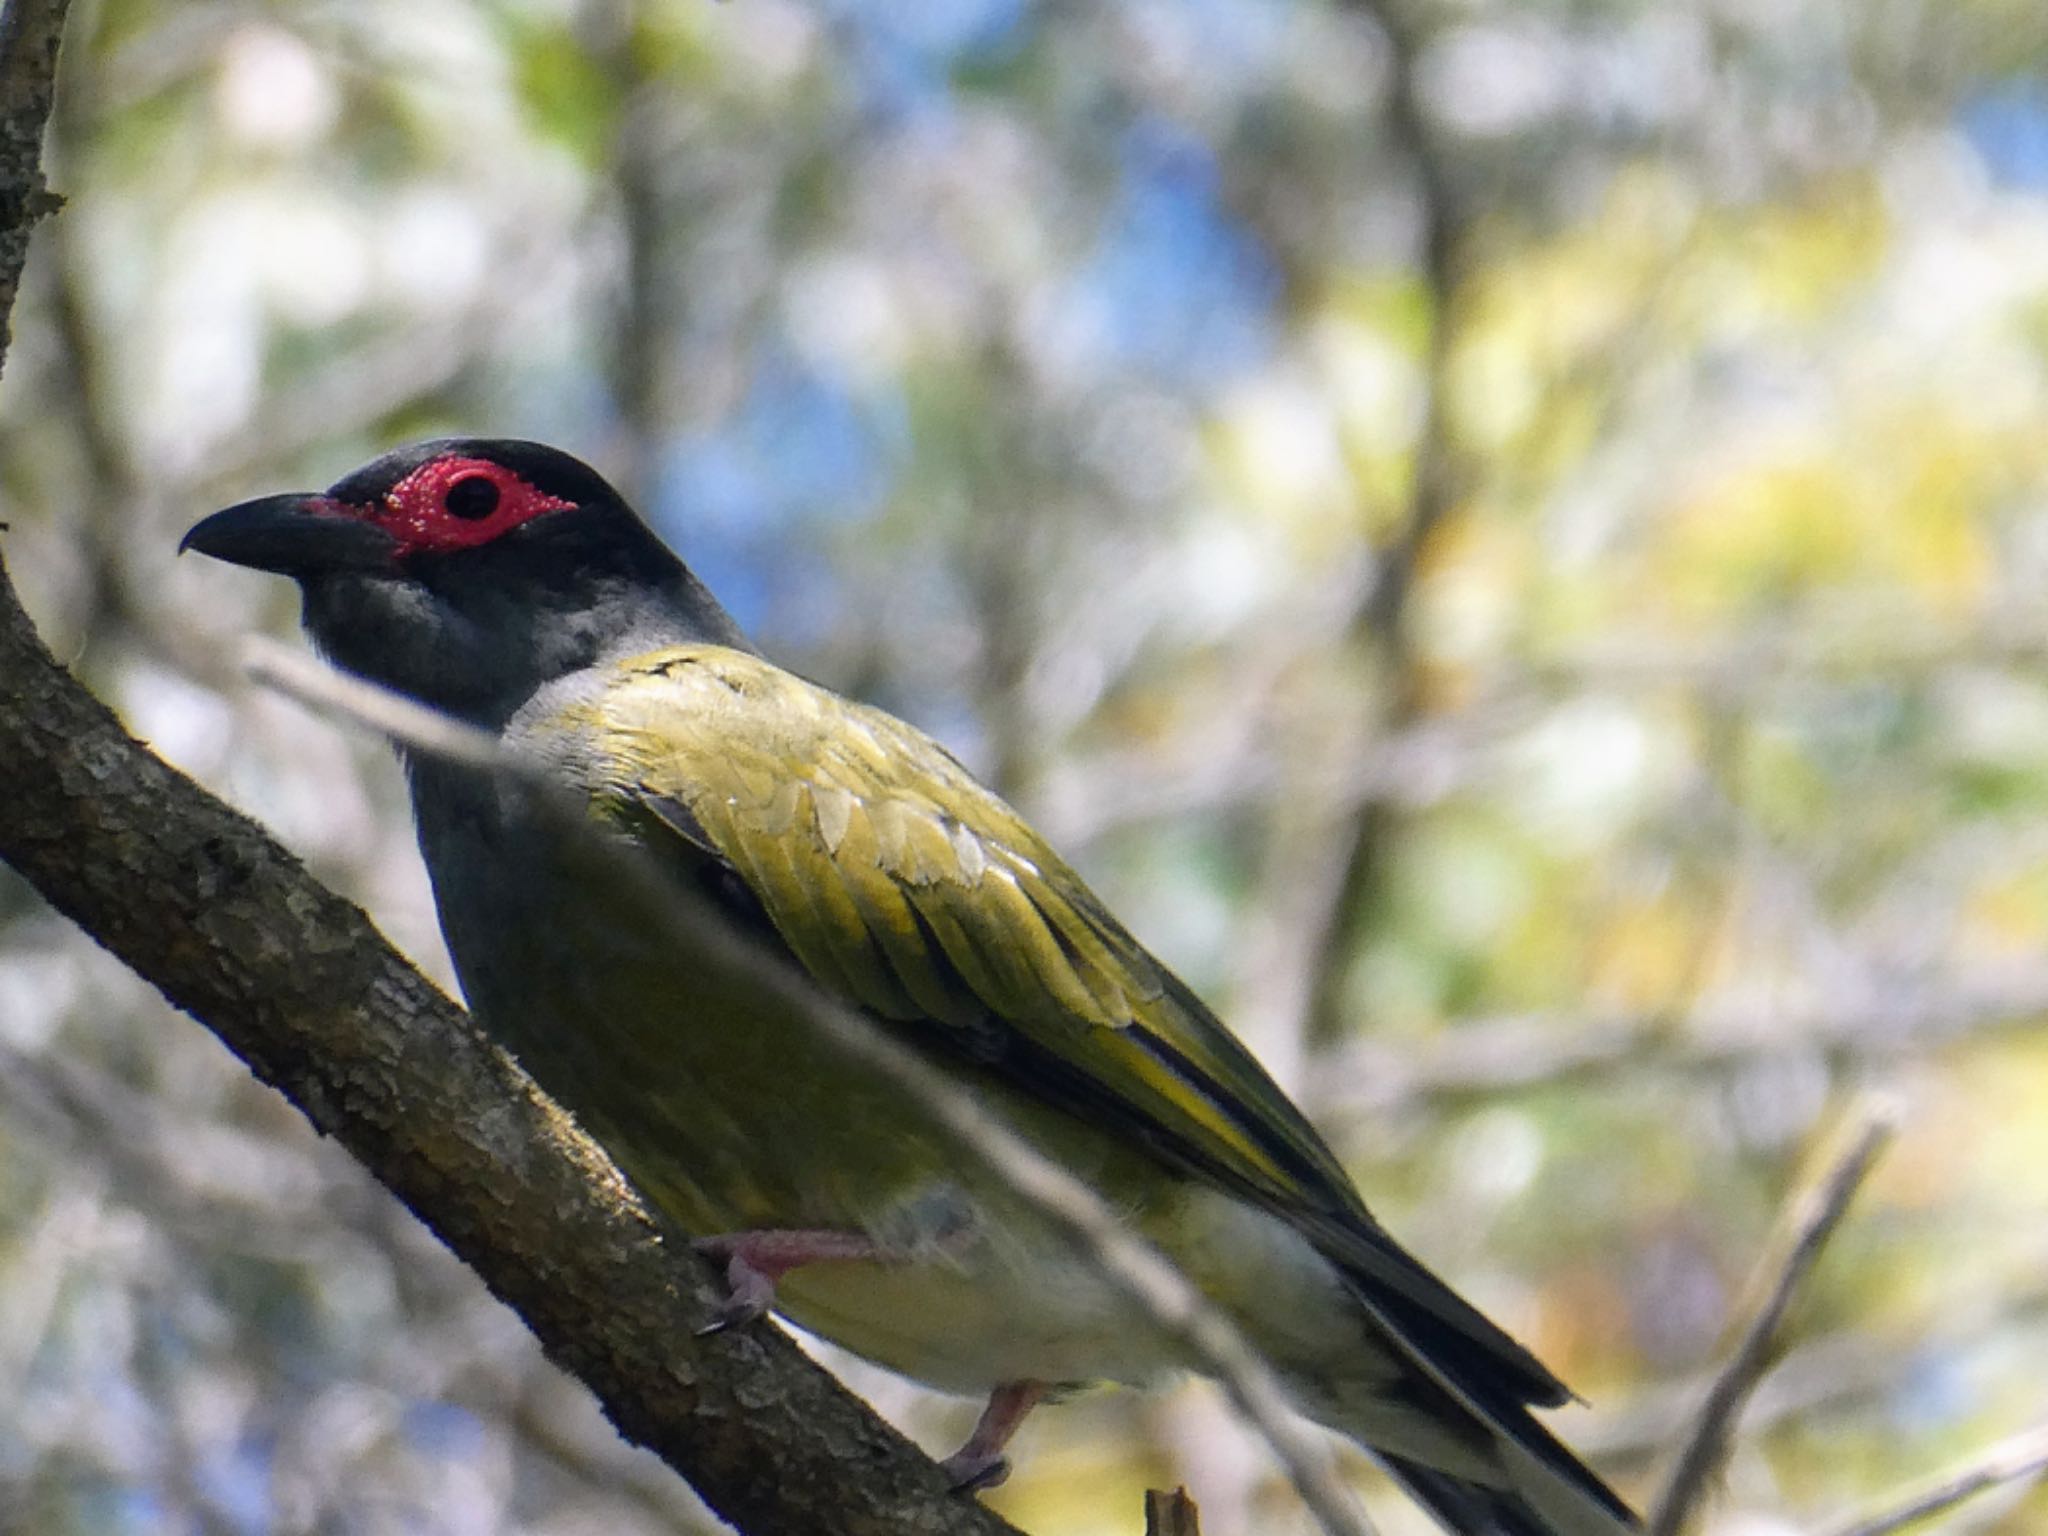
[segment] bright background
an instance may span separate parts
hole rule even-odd
[[[159,750],[269,824],[436,974],[447,972],[388,754],[242,682],[239,637],[294,625],[289,585],[172,554],[191,521],[241,495],[319,486],[397,441],[456,430],[538,436],[589,457],[629,492],[778,659],[931,728],[1037,819],[1141,935],[1222,1008],[1324,1125],[1389,1226],[1527,1340],[1593,1403],[1556,1424],[1636,1497],[1649,1493],[1785,1201],[1859,1091],[1895,1095],[1904,1130],[1794,1317],[1795,1347],[1749,1416],[1712,1531],[1803,1532],[2048,1413],[2048,280],[2048,11],[2035,0],[1451,0],[1400,9],[1307,0],[531,0],[527,3],[78,0],[51,155],[68,208],[38,235],[0,404],[0,504],[11,567],[52,645]],[[709,1523],[407,1216],[219,1048],[0,872],[0,1530],[45,1533],[693,1533]],[[1000,1507],[1041,1533],[1135,1532],[1142,1485],[1190,1481],[1212,1536],[1303,1528],[1291,1494],[1205,1386],[1158,1398],[1105,1392],[1034,1420]],[[936,1450],[963,1434],[972,1410],[865,1372],[859,1384]],[[2041,1497],[1986,1522],[2015,1533],[2048,1519]]]

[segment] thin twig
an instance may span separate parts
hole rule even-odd
[[[1749,1000],[1607,1012],[1538,1011],[1457,1018],[1423,1042],[1355,1041],[1316,1056],[1304,1105],[1321,1124],[1382,1120],[1391,1113],[1451,1106],[1514,1092],[1599,1081],[1637,1070],[1679,1077],[1730,1073],[1766,1060],[1817,1058],[1834,1070],[1895,1062],[2010,1030],[2035,1028],[2048,1009],[2048,967],[2027,965],[1941,976],[1886,978],[1887,990],[1875,995],[1831,995],[1808,1004],[1767,1008]]]
[[[1832,1536],[1886,1536],[1948,1510],[1983,1493],[2002,1486],[2032,1481],[2048,1473],[2048,1424],[2043,1424],[2001,1441],[1938,1478],[1908,1493],[1891,1495],[1872,1511],[1834,1529]]]
[[[1192,1352],[1270,1448],[1321,1528],[1331,1536],[1371,1536],[1372,1526],[1342,1482],[1318,1437],[1297,1419],[1276,1373],[1227,1318],[1172,1263],[1128,1231],[1119,1217],[1095,1192],[989,1113],[987,1107],[915,1054],[886,1037],[863,1016],[825,996],[756,945],[729,931],[713,909],[597,837],[563,805],[561,788],[484,732],[379,686],[334,671],[304,654],[261,640],[247,652],[247,669],[257,680],[318,710],[376,730],[408,748],[499,775],[538,791],[536,804],[563,810],[562,822],[641,889],[653,910],[664,911],[688,945],[804,1014],[821,1036],[848,1055],[891,1078],[1012,1190],[1065,1230],[1080,1249],[1161,1328]]]
[[[1198,1507],[1183,1486],[1170,1491],[1149,1489],[1145,1494],[1146,1536],[1200,1536]]]
[[[1790,1345],[1742,1412],[1742,1431],[1752,1437],[1785,1423],[1815,1424],[1823,1417],[1867,1412],[1893,1401],[1935,1363],[1979,1355],[2016,1329],[2030,1329],[2048,1317],[2048,1245],[2022,1255],[2028,1279],[2016,1287],[2004,1276],[1950,1286],[1926,1319],[1875,1332],[1849,1324]],[[1575,1437],[1577,1448],[1595,1461],[1618,1470],[1650,1463],[1680,1441],[1714,1375],[1704,1371],[1639,1387],[1631,1399],[1594,1412]]]
[[[492,735],[382,687],[327,667],[304,653],[263,636],[249,636],[243,643],[243,667],[253,680],[339,721],[364,727],[442,761],[487,772],[506,773],[536,785],[546,783],[534,767],[506,752]]]
[[[1868,1100],[1859,1108],[1844,1148],[1819,1180],[1805,1189],[1789,1207],[1783,1250],[1760,1272],[1773,1277],[1761,1305],[1754,1311],[1713,1384],[1648,1523],[1647,1536],[1678,1536],[1727,1460],[1736,1421],[1743,1407],[1777,1357],[1778,1334],[1795,1295],[1845,1215],[1849,1205],[1896,1129],[1896,1109],[1887,1101]]]

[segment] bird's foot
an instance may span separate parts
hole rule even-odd
[[[994,1390],[967,1442],[939,1463],[951,1479],[955,1493],[972,1493],[994,1488],[1006,1481],[1012,1468],[1003,1451],[1028,1414],[1052,1390],[1049,1383],[1031,1380],[1003,1383]]]
[[[972,1455],[964,1447],[939,1462],[951,1481],[952,1491],[959,1494],[973,1494],[998,1487],[1009,1479],[1012,1464],[1004,1454]]]
[[[713,1235],[692,1239],[691,1247],[701,1255],[724,1262],[728,1296],[711,1322],[695,1331],[700,1338],[753,1322],[773,1309],[778,1281],[787,1273],[808,1264],[833,1260],[869,1260],[883,1256],[875,1243],[862,1234],[828,1229],[774,1229]]]

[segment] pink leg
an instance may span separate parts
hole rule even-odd
[[[809,1264],[837,1260],[872,1260],[884,1256],[873,1242],[861,1234],[828,1229],[773,1229],[713,1235],[692,1240],[692,1248],[707,1258],[724,1260],[729,1294],[716,1319],[696,1332],[701,1337],[748,1323],[766,1314],[773,1307],[777,1281],[790,1271]]]
[[[1003,1383],[994,1389],[969,1439],[955,1452],[940,1463],[953,1480],[956,1491],[971,1492],[996,1487],[1007,1479],[1010,1468],[1003,1451],[1028,1414],[1050,1392],[1050,1384],[1032,1379]]]

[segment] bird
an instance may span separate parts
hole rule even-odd
[[[1364,1448],[1438,1522],[1459,1536],[1619,1536],[1640,1528],[1629,1506],[1536,1418],[1573,1395],[1536,1357],[1395,1242],[1312,1125],[1215,1013],[1127,930],[1044,838],[931,737],[880,709],[845,698],[768,661],[699,579],[596,470],[557,448],[518,439],[444,437],[389,451],[319,492],[262,496],[204,517],[179,547],[297,581],[308,638],[335,665],[478,727],[753,943],[920,1055],[1101,1197],[1128,1229],[1174,1262],[1271,1363],[1303,1412]],[[713,1326],[740,1326],[770,1309],[888,1369],[986,1404],[971,1435],[944,1464],[960,1490],[989,1488],[1006,1476],[1009,1439],[1034,1406],[1096,1382],[1149,1386],[1202,1367],[1177,1336],[1074,1250],[1049,1217],[973,1157],[893,1077],[825,1050],[800,1007],[716,972],[573,851],[532,802],[488,774],[401,747],[420,848],[457,978],[476,1017],[608,1152],[646,1199],[722,1269],[730,1297]]]

